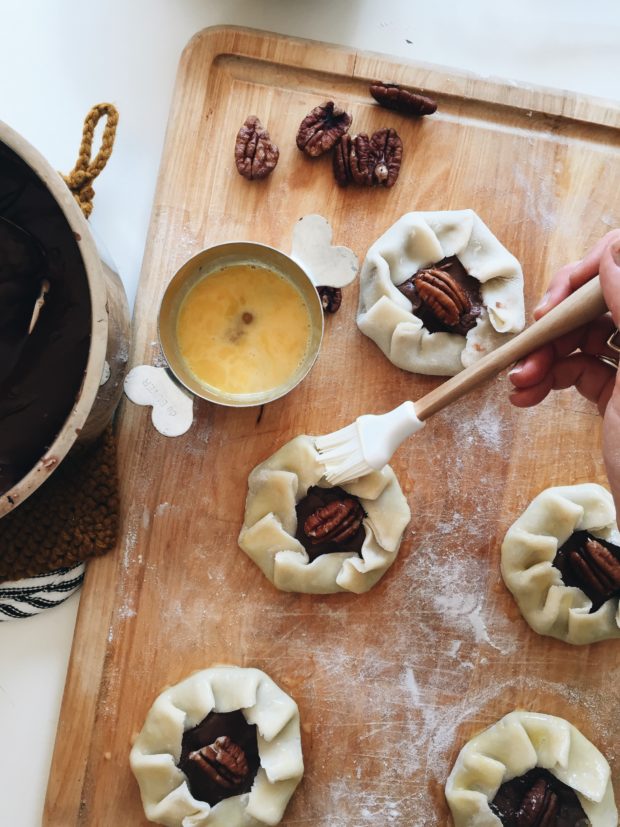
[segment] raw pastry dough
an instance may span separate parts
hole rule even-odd
[[[253,827],[279,824],[289,800],[303,774],[298,705],[259,669],[230,666],[219,666],[197,672],[178,684],[165,690],[154,702],[130,753],[130,765],[139,783],[145,814],[149,820],[170,827]],[[185,774],[176,766],[180,757],[183,732],[197,725],[213,710],[220,712],[242,711],[248,723],[256,725],[260,767],[249,793],[228,798],[213,807],[191,795]]]
[[[537,633],[552,636],[573,644],[586,644],[605,639],[620,637],[620,600],[610,599],[593,613],[589,613],[592,603],[581,589],[564,585],[560,571],[552,563],[557,551],[575,531],[586,530],[616,544],[620,543],[613,500],[609,492],[599,485],[588,483],[572,486],[549,488],[540,493],[509,529],[502,544],[501,555],[501,572],[506,585],[514,596],[525,619]]]
[[[329,487],[323,478],[323,470],[312,437],[301,434],[255,468],[249,475],[244,524],[239,536],[239,544],[276,587],[284,591],[324,594],[345,591],[360,593],[368,591],[394,562],[404,530],[410,519],[410,510],[394,473],[389,466],[342,486],[348,492],[359,498],[367,516],[364,520],[365,537],[360,556],[350,551],[337,552],[321,555],[311,562],[305,548],[295,537],[297,522],[295,507],[313,485]]]
[[[523,277],[520,263],[502,245],[473,210],[417,212],[405,214],[370,247],[362,267],[360,281],[360,298],[357,320],[359,329],[372,339],[396,366],[417,373],[436,375],[454,375],[502,343],[507,335],[523,330],[524,324]],[[475,326],[464,336],[456,333],[440,332],[430,333],[419,318],[411,312],[412,304],[396,287],[420,270],[455,254],[469,274],[481,282],[481,291],[485,307]]]
[[[583,809],[591,823],[591,827],[616,827],[618,820],[611,781],[609,765],[600,751],[572,725],[562,718],[540,713],[517,710],[508,714],[468,742],[461,750],[446,784],[446,796],[456,827],[501,827],[501,821],[489,807],[502,783],[522,775],[535,767],[545,768],[558,779],[575,791]]]

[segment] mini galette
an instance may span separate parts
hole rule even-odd
[[[523,273],[519,262],[497,239],[473,210],[414,212],[404,215],[371,246],[362,267],[357,322],[359,329],[374,341],[393,364],[408,371],[434,375],[454,375],[501,344],[524,327]]]
[[[538,633],[555,637],[572,644],[586,644],[605,639],[620,637],[620,534],[617,529],[615,507],[610,493],[599,484],[587,483],[571,486],[549,488],[540,493],[508,530],[501,548],[501,572],[506,585],[515,598],[526,621]]]
[[[445,793],[456,827],[585,827],[616,827],[618,821],[609,764],[599,750],[570,723],[556,716],[516,709],[467,742],[460,752],[446,784]]]
[[[244,521],[238,540],[240,546],[278,589],[288,591],[323,594],[346,591],[360,593],[367,591],[378,581],[395,560],[405,528],[410,520],[410,511],[395,474],[389,466],[340,487],[329,487],[312,436],[301,435],[292,440],[255,468],[249,475]]]
[[[130,752],[130,764],[139,785],[145,814],[150,821],[172,827],[243,827],[278,824],[291,797],[303,774],[299,716],[296,703],[261,670],[231,666],[217,666],[200,671],[161,693],[154,702]]]

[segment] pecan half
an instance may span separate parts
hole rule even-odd
[[[312,157],[317,157],[331,149],[342,135],[348,131],[352,121],[352,117],[342,109],[336,106],[333,101],[327,101],[312,110],[302,121],[298,130],[296,141],[298,148]]]
[[[433,99],[402,88],[396,84],[378,82],[371,84],[369,89],[371,96],[382,106],[409,115],[422,116],[434,113],[437,108],[437,104]]]
[[[558,798],[547,783],[544,778],[540,778],[529,790],[526,794],[519,809],[515,812],[514,823],[517,827],[551,827],[555,824],[559,806]]]
[[[358,500],[351,497],[346,497],[341,500],[336,500],[324,506],[319,508],[307,517],[304,524],[304,531],[313,543],[329,541],[337,543],[342,543],[355,534],[361,525],[364,516],[364,512]]]
[[[456,327],[460,320],[461,316],[467,314],[471,309],[471,304],[466,293],[454,279],[444,270],[436,268],[419,271],[414,280],[414,284],[420,298],[431,310],[438,319],[449,327]]]
[[[321,300],[322,307],[324,312],[331,313],[337,312],[341,305],[342,299],[342,289],[329,286],[317,286],[317,291]]]
[[[335,177],[340,186],[345,186],[351,181],[362,186],[382,185],[389,188],[394,185],[398,177],[402,161],[402,142],[396,131],[390,128],[384,128],[374,133],[370,138],[366,133],[360,133],[352,137],[344,136],[336,147],[333,164]]]
[[[366,133],[361,133],[354,136],[351,141],[349,161],[350,167],[351,180],[357,184],[363,186],[372,186],[374,167],[376,163],[371,142]]]
[[[391,128],[384,128],[374,133],[371,138],[371,144],[375,160],[373,174],[374,182],[389,188],[393,186],[399,175],[402,159],[403,146],[400,138],[395,130]]]
[[[585,827],[590,824],[575,792],[572,788],[560,781],[547,770],[539,767],[535,768],[502,784],[490,804],[490,808],[501,824],[507,827],[557,827],[557,825],[571,825],[575,827]]]
[[[227,736],[220,736],[211,744],[189,754],[189,759],[195,762],[208,777],[219,786],[229,789],[241,785],[249,772],[249,768],[244,751]]]
[[[262,179],[268,176],[276,166],[279,158],[279,149],[271,140],[269,133],[264,127],[257,116],[249,116],[240,129],[237,135],[234,152],[236,165],[239,174],[249,180]]]
[[[333,161],[333,171],[335,179],[340,186],[345,187],[353,180],[352,178],[350,162],[351,144],[351,137],[348,133],[344,133],[340,138],[335,145],[332,161]]]
[[[581,548],[571,550],[568,554],[569,562],[574,573],[583,583],[584,589],[590,598],[601,604],[620,592],[620,562],[609,549],[593,538],[588,538]]]

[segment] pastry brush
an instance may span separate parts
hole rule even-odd
[[[402,442],[421,428],[429,417],[442,410],[506,368],[540,347],[604,314],[607,310],[598,275],[573,293],[531,326],[415,402],[407,401],[391,411],[380,415],[362,415],[353,423],[333,433],[317,437],[315,443],[328,482],[334,485],[342,484],[384,467]]]

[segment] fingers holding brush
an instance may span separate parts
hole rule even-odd
[[[607,343],[620,323],[620,230],[614,230],[603,237],[581,261],[569,264],[559,270],[552,279],[545,295],[534,311],[535,318],[539,319],[576,290],[599,273],[603,293],[610,313],[534,352],[517,364],[509,374],[509,378],[514,387],[509,399],[516,407],[528,407],[540,403],[551,390],[559,390],[574,386],[586,398],[595,404],[603,415],[614,390],[619,353]]]
[[[586,398],[598,406],[599,412],[603,414],[612,391],[615,375],[614,368],[600,359],[604,357],[612,363],[617,355],[606,342],[615,329],[611,316],[605,316],[595,322],[581,328],[532,353],[510,371],[509,378],[514,387],[509,399],[516,407],[530,407],[542,401],[551,390],[559,390],[574,386]]]

